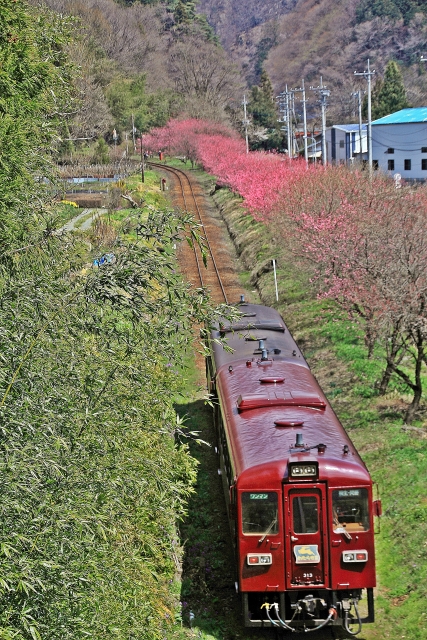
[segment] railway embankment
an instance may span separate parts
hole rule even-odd
[[[426,417],[422,411],[413,429],[402,424],[403,408],[408,399],[403,389],[397,385],[385,396],[379,396],[375,382],[381,371],[381,358],[368,358],[361,330],[355,322],[329,301],[317,299],[311,287],[309,270],[283,241],[279,242],[269,226],[255,221],[244,211],[241,198],[224,188],[217,188],[211,178],[199,173],[199,178],[210,193],[221,215],[240,260],[242,288],[253,292],[266,304],[276,306],[285,318],[339,417],[352,438],[379,487],[384,511],[376,541],[377,550],[378,586],[376,593],[376,623],[365,627],[362,635],[365,640],[395,639],[403,637],[420,640],[427,636],[427,620],[424,604],[427,591],[425,548],[427,537],[427,502],[424,497],[423,480],[427,471]],[[199,573],[206,579],[205,568],[200,569],[198,554],[194,551],[197,557],[191,563],[194,580]],[[271,261],[277,260],[279,301],[276,297]],[[202,494],[207,492],[207,478],[203,480]],[[217,545],[224,547],[222,537]],[[198,508],[204,510],[203,499]],[[210,558],[219,557],[212,551]]]

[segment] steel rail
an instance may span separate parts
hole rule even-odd
[[[188,209],[186,196],[185,195],[182,175],[186,179],[194,204],[200,224],[203,230],[205,240],[214,269],[217,280],[226,304],[228,304],[228,299],[225,290],[213,252],[206,230],[196,196],[195,196],[192,184],[187,174],[180,169],[159,163],[149,161],[146,163],[152,166],[169,172],[176,176],[180,185],[186,213],[194,213]],[[196,246],[193,242],[193,248],[195,256],[201,284],[202,288],[204,286],[202,272]]]
[[[175,171],[171,168],[167,166],[156,163],[148,163],[152,166],[161,167],[170,172],[174,174],[178,179],[181,189],[181,193],[184,203],[184,209],[187,214],[189,212],[187,204],[187,200],[184,189],[182,180],[180,175],[177,170]],[[204,288],[204,284],[202,272],[196,246],[193,242],[193,251],[196,262],[199,277],[202,289]],[[194,194],[192,194],[194,201]],[[197,208],[197,202],[196,205]]]

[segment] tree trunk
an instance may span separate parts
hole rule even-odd
[[[422,395],[422,387],[421,370],[424,359],[424,341],[421,332],[417,329],[414,336],[415,347],[417,348],[415,371],[415,382],[412,386],[414,394],[413,399],[406,412],[404,420],[405,424],[410,424],[414,418],[419,406]]]
[[[404,350],[405,342],[402,338],[399,325],[397,323],[393,328],[391,336],[386,339],[386,350],[387,354],[386,361],[387,362],[386,367],[379,385],[379,395],[384,395],[386,392],[392,375],[395,371],[398,364],[399,365],[404,355]],[[402,352],[398,355],[400,350]]]
[[[395,369],[394,363],[387,361],[386,369],[384,370],[383,375],[378,388],[379,395],[381,396],[385,395],[393,373]]]
[[[417,386],[414,390],[414,395],[411,403],[408,407],[404,419],[404,424],[411,424],[419,407],[420,402],[422,394],[422,386]]]

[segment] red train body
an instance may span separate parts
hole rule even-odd
[[[308,630],[341,623],[351,634],[359,633],[362,622],[372,622],[374,618],[373,589],[375,585],[374,530],[373,516],[379,514],[379,502],[373,500],[371,478],[364,464],[317,382],[278,312],[260,305],[247,304],[242,301],[240,305],[242,316],[234,325],[225,324],[210,333],[210,355],[207,359],[208,384],[215,399],[215,417],[221,470],[237,562],[236,588],[242,595],[245,626],[273,626],[291,630]],[[358,605],[364,589],[367,593],[367,615],[362,619]],[[225,350],[217,340],[225,336],[232,352]]]

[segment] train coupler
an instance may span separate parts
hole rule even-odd
[[[327,604],[322,598],[316,598],[311,595],[309,595],[304,598],[299,600],[295,605],[290,605],[296,608],[300,611],[304,610],[309,616],[314,617],[315,615],[316,609],[321,608],[326,608]]]

